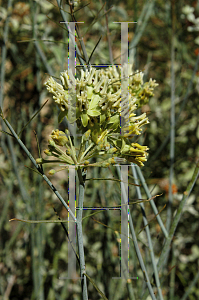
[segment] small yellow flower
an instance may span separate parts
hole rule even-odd
[[[53,141],[54,141],[56,145],[63,146],[67,144],[68,142],[68,138],[66,137],[64,132],[60,131],[57,129],[55,130],[53,130],[50,136]]]

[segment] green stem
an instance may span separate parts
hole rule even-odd
[[[133,222],[131,214],[129,214],[129,225],[135,249],[141,269],[142,269],[143,275],[145,277],[145,281],[147,285],[152,300],[156,300],[156,298],[154,295],[153,289],[150,282],[149,278],[144,262],[139,248],[137,239]],[[124,199],[125,197],[125,203],[128,203],[128,198],[125,191],[124,184],[121,180],[121,194],[122,192]],[[119,166],[116,167],[120,178],[121,178],[121,172]]]
[[[86,172],[82,171],[79,169],[77,170],[79,181],[79,197],[77,213],[77,232],[78,246],[79,252],[80,266],[81,286],[82,286],[83,300],[88,300],[88,296],[86,279],[85,272],[85,263],[84,252],[83,239],[82,222],[83,206],[84,196],[85,186]]]
[[[175,62],[175,36],[174,23],[175,25],[174,1],[172,0],[171,7],[172,21],[171,42],[171,101],[170,126],[171,124],[170,131],[170,166],[169,187],[169,199],[167,208],[167,212],[166,229],[169,231],[170,226],[172,218],[172,212],[173,198],[172,187],[174,175],[174,170],[175,150],[175,72],[174,68]]]
[[[151,261],[153,268],[154,274],[159,296],[160,299],[163,300],[162,292],[159,278],[156,264],[155,260],[155,256],[152,243],[149,226],[147,226],[148,224],[147,218],[146,217],[145,208],[143,203],[140,203],[141,210],[143,215],[143,222],[144,224],[147,237],[149,246],[149,252],[151,257]],[[137,185],[139,184],[137,175],[136,168],[138,168],[138,166],[134,165],[132,167],[133,175],[135,179],[134,180]],[[142,196],[141,191],[139,186],[136,186],[136,188],[137,194],[139,199],[142,199]]]
[[[150,1],[149,0],[143,8],[137,23],[139,24],[136,26],[136,30],[133,38],[131,42],[130,41],[129,49],[131,49],[130,51],[129,58],[133,53],[134,48],[135,48],[139,42],[147,25],[147,23],[153,12],[154,4],[154,0]]]
[[[153,202],[153,198],[150,202],[152,208],[154,212],[157,216],[156,218],[161,228],[163,233],[166,238],[168,237],[168,233],[163,223],[156,206],[154,200]],[[140,169],[140,167],[137,167],[137,170],[138,176],[141,182],[146,194],[149,199],[153,197],[151,195],[148,187],[144,177]]]
[[[175,267],[177,263],[177,256],[175,254],[175,246],[173,243],[172,248],[172,257],[171,266],[172,268],[170,276],[170,281],[169,285],[170,287],[169,294],[169,298],[170,300],[174,300],[175,294],[175,279],[176,271],[176,267]]]
[[[186,300],[191,292],[192,288],[196,285],[199,279],[199,270],[195,277],[191,282],[185,293],[181,299],[182,300]]]
[[[158,270],[159,272],[163,265],[168,253],[170,249],[170,245],[172,240],[177,226],[181,217],[183,209],[190,194],[192,190],[199,175],[199,162],[198,162],[195,169],[194,173],[190,182],[185,192],[181,201],[178,209],[174,219],[171,226],[170,231],[163,248],[157,265]]]

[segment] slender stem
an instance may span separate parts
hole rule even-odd
[[[172,16],[172,20],[171,45],[171,106],[170,127],[170,166],[169,187],[169,195],[167,211],[167,216],[166,227],[169,232],[172,216],[172,211],[173,197],[172,188],[174,173],[174,169],[175,149],[175,72],[174,68],[175,58],[175,48],[174,41],[175,37],[174,32],[175,17],[174,8],[174,1],[172,0],[172,6],[171,4],[172,13],[171,11]]]
[[[177,261],[177,256],[175,254],[175,246],[173,243],[172,248],[172,257],[171,266],[172,268],[170,276],[170,282],[169,287],[170,285],[169,295],[169,299],[172,300],[174,299],[175,289],[175,282],[176,266],[175,268]]]
[[[146,5],[143,7],[142,11],[138,20],[134,20],[134,21],[138,21],[138,26],[136,26],[136,29],[135,34],[131,42],[130,41],[129,49],[131,49],[130,52],[129,56],[130,58],[133,53],[134,49],[132,48],[135,48],[139,42],[143,34],[145,27],[146,29],[147,23],[148,21],[153,12],[154,4],[154,0],[150,1],[148,1]]]
[[[138,243],[136,235],[132,218],[131,214],[129,214],[129,223],[132,236],[135,249],[138,259],[139,262],[145,279],[150,295],[152,299],[152,300],[156,300],[156,298],[154,294],[153,289],[151,285],[147,271],[138,245]],[[124,198],[126,199],[125,202],[128,203],[128,198],[125,192],[124,184],[125,183],[121,182],[121,193],[122,193]],[[120,178],[121,178],[121,172],[119,167],[118,166],[116,167]]]
[[[198,283],[199,277],[199,270],[195,277],[191,282],[188,288],[185,293],[181,299],[182,300],[186,300],[191,292],[192,288]]]
[[[132,300],[136,300],[134,293],[133,287],[131,281],[128,281],[129,273],[128,274],[128,269],[126,268],[127,269],[122,269],[122,271],[124,275],[124,277],[126,281],[128,291],[130,299]],[[115,233],[118,240],[122,239],[121,238],[120,234],[118,234],[120,233],[116,231]],[[123,255],[121,255],[121,261],[123,261],[121,265],[122,266],[123,264],[123,266],[125,265],[125,261]]]
[[[34,43],[37,51],[43,63],[46,68],[47,71],[50,76],[53,76],[54,72],[50,65],[49,64],[47,60],[46,56],[42,50],[37,40],[35,40]]]
[[[85,264],[84,251],[83,240],[82,221],[83,208],[84,196],[85,186],[86,172],[82,171],[79,169],[78,168],[77,172],[79,180],[79,196],[77,214],[77,232],[78,246],[79,252],[80,268],[81,284],[82,286],[83,300],[88,300],[88,296],[86,279],[85,272]]]
[[[157,216],[158,217],[156,217],[159,224],[163,232],[165,237],[168,237],[168,233],[165,227],[164,226],[164,225],[160,216],[158,213],[158,211],[154,202],[153,199],[150,202],[150,203],[154,212]],[[140,167],[137,167],[137,172],[140,180],[147,196],[149,199],[152,198],[152,197],[149,190],[143,175],[140,169]]]
[[[169,251],[170,249],[170,245],[172,240],[177,226],[181,217],[182,213],[182,211],[191,192],[199,175],[199,162],[198,162],[195,169],[194,173],[190,182],[186,190],[183,194],[183,197],[181,201],[178,209],[174,219],[171,226],[170,231],[162,250],[157,266],[159,272],[162,267]]]
[[[162,300],[163,300],[162,291],[160,286],[160,282],[158,274],[157,267],[155,260],[155,256],[154,254],[152,242],[149,228],[148,223],[145,212],[145,208],[143,203],[140,203],[141,209],[143,216],[143,222],[144,224],[147,237],[149,246],[149,251],[151,258],[151,260],[155,277],[156,284],[157,286],[159,297]],[[139,166],[133,165],[132,168],[135,184],[139,184],[136,170],[136,166],[137,167]],[[142,199],[141,191],[139,186],[136,186],[136,188],[137,194],[139,199]]]

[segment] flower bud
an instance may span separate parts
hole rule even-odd
[[[44,149],[44,153],[48,156],[52,156],[53,155],[51,151],[48,150],[50,149],[46,149],[45,151]]]
[[[143,156],[141,157],[137,157],[138,160],[142,162],[145,162],[147,160],[146,157],[147,156]]]
[[[101,163],[101,167],[107,168],[110,164],[110,163],[106,161]]]
[[[101,143],[97,145],[97,150],[100,151],[104,148],[104,143],[102,141]]]
[[[111,157],[113,158],[109,158],[108,162],[111,164],[115,164],[116,162],[115,158]]]
[[[131,143],[131,146],[135,148],[137,150],[138,149],[144,151],[146,151],[150,149],[146,146],[141,146],[140,144],[136,143]]]
[[[48,140],[49,145],[55,147],[55,142],[51,139]]]
[[[70,133],[68,129],[65,129],[65,133],[68,135],[70,135]]]
[[[139,149],[136,149],[132,147],[130,147],[130,152],[134,154],[135,155],[140,155],[144,154],[144,151]]]
[[[66,149],[66,153],[67,155],[71,155],[71,149]]]
[[[56,139],[54,139],[56,144],[60,146],[63,146],[67,144],[68,140],[69,139],[65,136],[60,136]]]
[[[36,161],[37,164],[42,164],[43,163],[43,159],[41,158],[37,158]]]
[[[83,142],[87,141],[89,139],[91,132],[90,128],[89,130],[86,131],[83,136],[82,139]]]
[[[52,169],[49,171],[49,175],[53,175],[57,172],[53,169]]]

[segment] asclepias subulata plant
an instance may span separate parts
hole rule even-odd
[[[67,128],[64,132],[57,129],[53,130],[48,141],[48,148],[43,152],[48,156],[56,158],[56,160],[49,160],[38,158],[36,162],[40,164],[49,163],[66,163],[66,168],[70,165],[75,165],[76,169],[91,166],[96,166],[107,167],[111,164],[115,164],[118,158],[124,163],[127,161],[135,163],[141,167],[147,159],[147,151],[149,148],[131,140],[132,138],[141,134],[143,125],[150,123],[145,112],[137,116],[137,109],[146,104],[153,95],[154,88],[158,85],[155,80],[150,79],[149,82],[143,83],[143,73],[138,71],[133,74],[131,69],[132,65],[124,65],[123,69],[129,68],[129,82],[128,95],[121,96],[121,67],[112,66],[105,69],[97,70],[91,66],[85,71],[81,70],[81,74],[80,78],[75,79],[72,74],[71,70],[62,72],[60,76],[61,84],[57,83],[51,76],[45,84],[49,92],[53,95],[53,99],[60,109],[60,113],[58,119],[60,124],[64,117],[68,117],[70,97],[72,102],[71,94],[69,91],[72,85],[76,86],[75,106],[70,111],[72,114],[71,119],[76,122],[78,130],[82,135],[81,141],[78,149],[74,143]],[[121,127],[121,102],[127,113],[124,116],[123,129]],[[103,160],[92,163],[90,161],[92,157],[96,157],[103,158]],[[56,171],[52,169],[49,174],[53,175]]]

